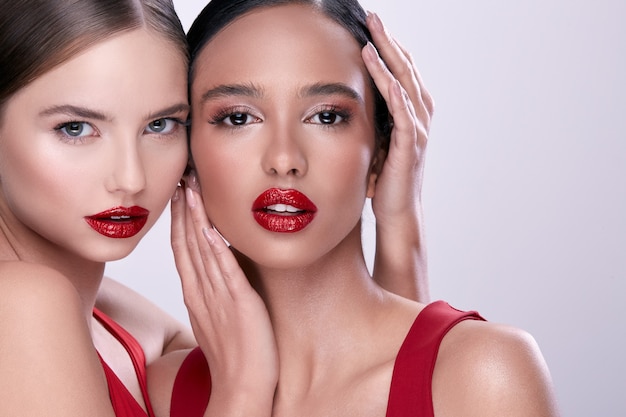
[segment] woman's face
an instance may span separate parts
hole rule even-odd
[[[40,77],[15,94],[7,103],[0,127],[0,209],[3,220],[23,244],[50,245],[94,261],[108,261],[126,256],[154,223],[168,202],[187,162],[186,130],[183,125],[188,113],[186,82],[186,66],[181,53],[169,42],[145,29],[138,29],[106,39]]]
[[[289,5],[258,9],[238,19],[215,36],[205,47],[196,61],[192,89],[192,123],[191,148],[209,217],[218,229],[235,248],[259,264],[280,268],[306,265],[327,253],[358,227],[365,197],[373,192],[374,173],[370,172],[374,155],[373,96],[367,72],[361,58],[361,48],[348,31],[308,6]]]

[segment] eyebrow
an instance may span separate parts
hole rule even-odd
[[[64,114],[69,116],[73,116],[81,118],[86,118],[98,120],[102,121],[106,120],[110,120],[112,119],[103,113],[83,107],[71,105],[57,105],[45,109],[40,112],[40,116],[48,116],[56,114]]]
[[[190,112],[190,105],[186,103],[180,103],[158,111],[154,113],[148,114],[147,120],[155,120],[176,114],[184,112]]]
[[[263,97],[263,90],[260,88],[252,84],[223,84],[205,91],[202,95],[201,100],[202,103],[219,97],[240,96],[259,98]]]
[[[341,95],[360,102],[364,101],[363,97],[353,88],[343,83],[316,83],[309,86],[306,86],[300,90],[299,95],[301,97],[313,97],[318,96]]]
[[[319,96],[338,95],[342,95],[360,102],[364,102],[363,97],[354,89],[343,83],[315,83],[304,87],[298,92],[298,96],[302,98]],[[204,92],[201,98],[202,103],[219,97],[242,96],[256,98],[262,98],[264,94],[263,89],[251,84],[224,84],[210,89]]]
[[[113,118],[101,112],[83,107],[71,105],[59,105],[47,108],[40,112],[40,116],[48,116],[56,114],[64,114],[73,117],[91,119],[101,121],[111,121]],[[162,118],[174,114],[185,112],[189,112],[190,106],[186,103],[179,103],[150,114],[145,118],[148,120],[152,120]]]

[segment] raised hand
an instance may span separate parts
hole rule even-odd
[[[172,201],[172,228],[171,241],[177,268],[181,278],[183,294],[194,333],[210,367],[213,386],[209,407],[216,407],[223,403],[232,409],[238,402],[260,414],[263,408],[270,414],[273,396],[278,376],[278,359],[274,335],[267,310],[261,298],[250,285],[229,248],[211,225],[206,215],[194,173],[188,178],[186,191],[180,187]]]
[[[378,178],[372,205],[376,220],[377,241],[374,277],[383,287],[403,296],[425,302],[429,300],[427,266],[421,198],[425,153],[434,106],[432,98],[425,88],[410,54],[391,37],[376,14],[369,13],[367,23],[377,49],[369,43],[363,50],[363,58],[367,68],[387,103],[394,122],[389,151],[381,173]]]

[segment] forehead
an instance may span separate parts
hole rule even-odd
[[[336,81],[341,77],[345,83],[355,76],[362,82],[367,75],[361,56],[361,47],[348,30],[319,11],[308,5],[292,4],[259,8],[238,18],[219,32],[204,48],[196,60],[194,74],[194,84],[208,78],[217,82],[236,82],[249,81],[250,77],[262,79],[264,75],[273,81],[306,83],[324,81],[320,78]]]
[[[45,73],[17,92],[11,101],[16,98],[27,97],[34,105],[43,106],[62,101],[75,104],[110,108],[122,113],[142,107],[158,107],[175,100],[186,103],[186,63],[183,55],[171,42],[150,30],[143,28],[139,28],[114,35],[91,46],[74,57]],[[132,100],[120,99],[122,94]]]

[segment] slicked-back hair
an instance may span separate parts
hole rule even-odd
[[[147,27],[173,43],[180,52],[183,59],[188,63],[188,51],[185,34],[171,0],[0,0],[0,123],[5,103],[12,95],[40,76],[68,60],[95,44],[118,33],[142,27]]]

